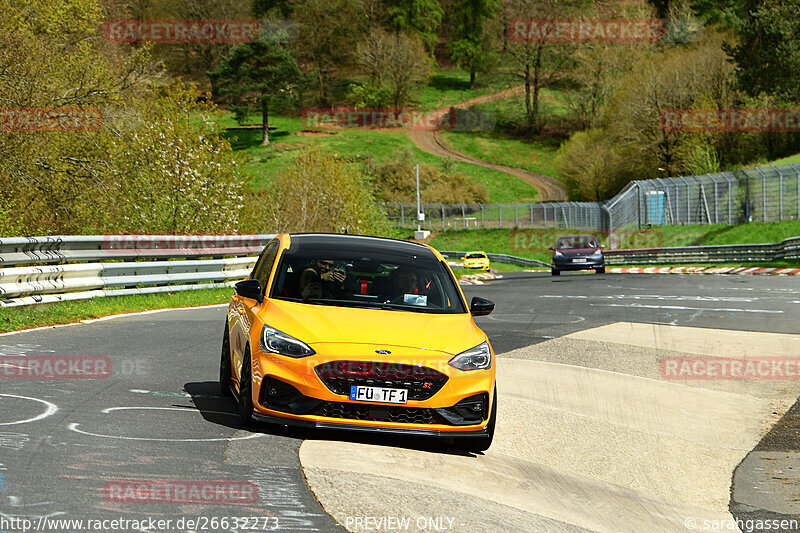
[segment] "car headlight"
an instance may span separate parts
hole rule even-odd
[[[459,370],[465,371],[485,369],[490,368],[492,363],[491,350],[487,341],[485,341],[475,347],[459,354],[450,360],[448,364]]]
[[[285,333],[266,325],[262,328],[260,345],[263,351],[270,352],[297,358],[309,356],[317,353],[306,344],[299,340]]]

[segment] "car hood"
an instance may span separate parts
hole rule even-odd
[[[338,343],[367,344],[379,346],[394,346],[435,350],[455,355],[483,342],[487,337],[473,322],[470,314],[436,314],[374,309],[352,308],[307,304],[278,300],[269,300],[259,314],[265,323],[297,338],[310,345],[317,343]]]

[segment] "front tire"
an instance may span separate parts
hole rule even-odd
[[[227,320],[226,320],[223,338],[221,354],[219,383],[220,385],[220,392],[222,396],[232,396],[231,387],[232,383],[230,351],[230,340],[228,324]]]
[[[239,423],[241,427],[249,427],[252,423],[252,417],[254,408],[252,400],[251,358],[249,346],[245,353],[240,374],[239,387],[239,398],[238,407]]]
[[[473,453],[485,452],[491,446],[495,430],[497,415],[497,392],[495,387],[493,395],[493,403],[488,425],[487,426],[487,435],[478,437],[455,438],[455,447],[461,450]]]
[[[602,267],[595,269],[595,272],[598,274],[605,274],[605,267]]]
[[[554,276],[558,276],[560,275],[560,271],[559,270],[555,268],[551,268],[551,275]]]

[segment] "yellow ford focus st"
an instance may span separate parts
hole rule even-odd
[[[240,421],[244,426],[255,420],[320,428],[343,429],[453,438],[456,447],[481,452],[490,446],[494,432],[497,409],[494,354],[486,334],[474,324],[473,317],[492,313],[494,303],[476,296],[469,307],[445,259],[432,247],[403,241],[359,236],[316,234],[281,235],[266,244],[249,278],[238,283],[227,313],[220,367],[220,384],[223,394],[233,394],[238,402]]]

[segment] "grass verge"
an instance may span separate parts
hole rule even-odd
[[[206,289],[156,294],[109,297],[63,302],[32,307],[0,308],[0,333],[8,332],[37,327],[74,323],[83,320],[118,314],[168,308],[189,307],[224,303],[228,302],[233,292],[232,287],[222,289]]]
[[[291,161],[304,146],[312,143],[323,149],[357,163],[363,162],[365,153],[379,160],[392,157],[396,152],[410,151],[415,162],[426,164],[441,168],[445,159],[424,152],[416,147],[405,130],[376,130],[357,128],[325,129],[314,127],[301,118],[276,115],[270,118],[270,124],[278,130],[271,132],[271,144],[266,147],[260,145],[261,133],[259,128],[228,130],[225,135],[231,142],[233,150],[246,152],[250,157],[248,169],[253,176],[250,186],[260,188],[272,181]],[[466,175],[486,188],[490,202],[511,202],[527,198],[536,198],[537,192],[534,187],[517,178],[501,172],[465,163],[453,162],[453,170]],[[222,123],[227,127],[235,127],[236,123],[229,113]]]

